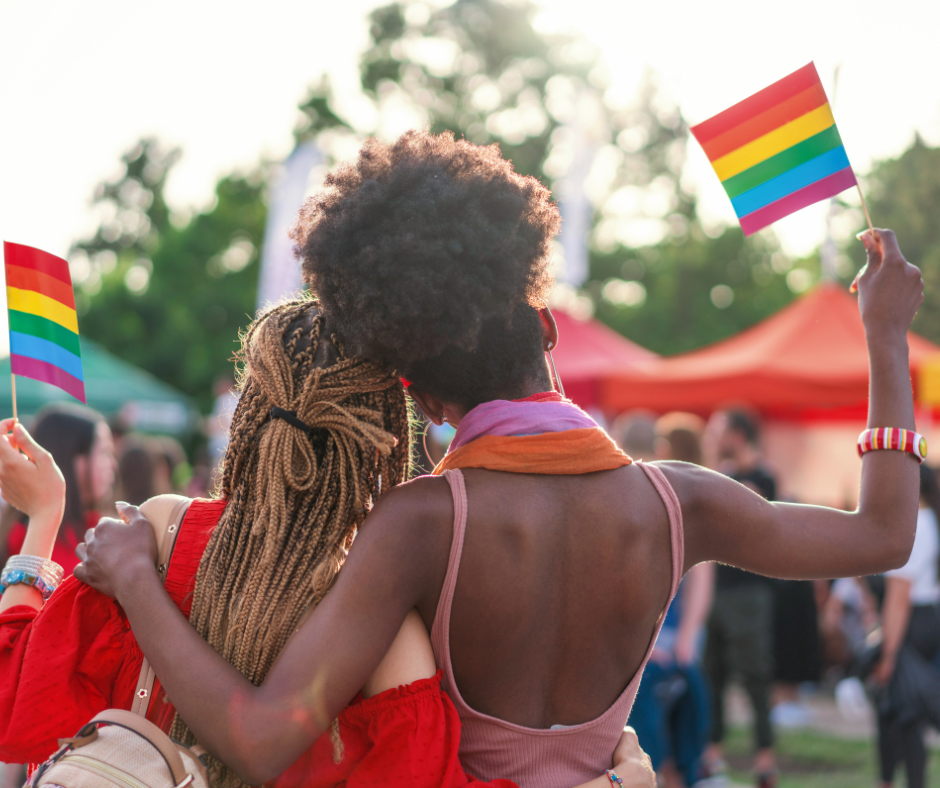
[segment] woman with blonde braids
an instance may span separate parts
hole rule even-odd
[[[410,472],[410,426],[403,384],[387,367],[358,357],[347,357],[340,343],[330,336],[313,300],[279,305],[260,318],[243,337],[241,396],[233,419],[218,500],[189,500],[167,495],[149,500],[141,508],[153,520],[166,522],[170,509],[187,505],[167,572],[166,589],[171,599],[210,646],[254,685],[261,684],[305,614],[325,597],[371,504],[387,489],[404,481]],[[33,587],[11,585],[0,604],[0,760],[41,761],[55,751],[57,738],[71,735],[92,716],[107,707],[130,708],[142,655],[121,611],[112,600],[69,577],[45,604]],[[386,658],[363,687],[360,695],[292,766],[269,784],[280,788],[367,784],[458,787],[476,783],[462,771],[457,757],[460,723],[452,703],[442,692],[426,629],[415,612],[407,617]],[[29,460],[15,453],[7,438],[0,439],[0,485],[30,517],[31,550],[42,556],[53,542],[58,522],[44,515],[41,504],[59,490],[57,470],[50,458],[18,424],[13,433]],[[147,715],[177,740],[195,744],[195,739],[156,682]],[[224,763],[210,760],[216,786],[244,785]],[[638,752],[634,739],[626,739],[621,771],[628,773]],[[284,713],[295,714],[308,706],[306,697]],[[510,781],[496,780],[490,785],[515,788]]]

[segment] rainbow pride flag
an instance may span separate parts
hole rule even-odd
[[[701,145],[730,198],[745,235],[750,235],[778,220],[809,205],[834,196],[857,184],[815,65],[811,63],[707,120],[690,129]]]
[[[81,401],[86,401],[75,301],[68,263],[63,259],[29,246],[4,242],[4,265],[8,306],[11,368],[13,374],[53,384]]]

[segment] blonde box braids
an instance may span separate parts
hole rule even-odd
[[[324,321],[313,300],[282,304],[258,318],[243,338],[240,375],[241,397],[235,410],[220,483],[220,495],[229,501],[203,555],[197,574],[190,620],[198,633],[255,685],[260,685],[307,609],[321,601],[335,579],[356,531],[378,493],[406,479],[411,470],[411,438],[409,412],[402,384],[390,369],[360,357],[346,358],[339,340],[324,337]],[[177,714],[170,736],[185,743],[194,743],[194,738]],[[223,765],[215,762],[215,785],[242,785]],[[272,408],[290,413],[287,418],[272,418]],[[341,747],[334,724],[334,744]]]

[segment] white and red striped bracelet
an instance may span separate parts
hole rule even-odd
[[[861,458],[866,452],[873,450],[895,450],[911,453],[921,464],[927,459],[927,442],[925,437],[915,431],[896,428],[879,428],[862,431],[858,439],[858,453]]]

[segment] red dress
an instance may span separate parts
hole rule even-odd
[[[57,749],[57,738],[72,736],[94,715],[107,708],[130,709],[143,657],[121,608],[115,602],[69,576],[40,611],[18,605],[0,614],[0,762],[42,762]],[[325,788],[336,785],[447,788],[517,788],[513,782],[501,780],[482,783],[465,774],[458,761],[460,720],[450,698],[440,690],[441,672],[434,677],[386,691],[368,699],[357,698],[338,717],[345,755],[341,763],[335,765],[330,735],[321,736],[299,760],[269,785],[279,788]],[[203,552],[225,506],[225,501],[194,500],[182,523],[167,574],[166,589],[184,615],[189,616],[196,573]],[[175,713],[156,682],[147,716],[167,731]]]

